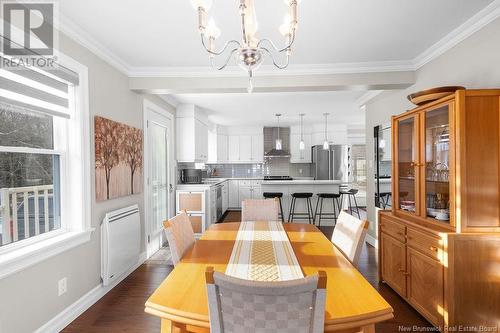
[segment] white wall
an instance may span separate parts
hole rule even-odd
[[[144,240],[143,193],[100,203],[95,203],[95,180],[94,168],[91,166],[92,196],[92,227],[96,228],[89,242],[0,280],[0,332],[32,332],[44,324],[88,292],[100,284],[100,239],[99,224],[107,211],[133,204],[139,204],[141,211],[142,235],[140,239]],[[62,52],[89,68],[89,104],[92,128],[94,115],[100,115],[139,128],[143,128],[143,101],[146,97],[156,104],[174,113],[174,108],[156,96],[144,97],[129,90],[129,81],[127,77],[69,38],[60,34],[60,48]],[[57,296],[57,280],[67,276],[68,292],[60,297]],[[94,166],[94,146],[92,129],[91,141],[91,162]],[[146,247],[142,244],[143,252]]]
[[[404,90],[384,92],[366,105],[366,128],[368,168],[368,187],[367,191],[368,217],[369,221],[375,221],[374,195],[373,138],[373,127],[387,123],[392,115],[398,114],[416,107],[407,100],[406,96],[414,92],[433,87],[451,85],[460,85],[469,88],[500,88],[500,19],[497,19],[436,59],[419,69],[416,74],[416,84]],[[370,233],[375,236],[374,224],[371,222]]]

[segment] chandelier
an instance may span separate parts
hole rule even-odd
[[[295,40],[295,36],[297,27],[297,10],[298,0],[284,0],[289,12],[285,16],[284,22],[279,28],[280,33],[285,37],[285,46],[279,49],[272,40],[266,38],[260,39],[256,36],[258,28],[258,24],[255,11],[254,0],[239,0],[239,14],[241,17],[241,27],[242,37],[241,41],[235,40],[229,40],[217,51],[214,43],[220,36],[221,32],[214,22],[213,17],[209,19],[207,25],[207,13],[212,6],[213,0],[191,0],[192,5],[198,12],[198,28],[201,35],[201,41],[203,46],[209,55],[210,62],[213,68],[220,70],[224,70],[235,55],[239,66],[248,73],[249,80],[247,89],[250,94],[253,90],[252,80],[254,71],[258,69],[262,62],[264,55],[268,55],[272,61],[273,65],[279,69],[284,69],[288,67],[291,52],[291,48]],[[222,65],[216,66],[214,59],[215,57],[225,55]],[[284,54],[284,59],[283,63],[277,63],[276,56]]]

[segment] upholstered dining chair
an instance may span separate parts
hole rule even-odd
[[[269,332],[284,333],[319,333],[324,331],[325,306],[327,277],[325,271],[320,271],[316,275],[297,280],[277,282],[267,282],[244,280],[226,275],[218,272],[214,272],[213,267],[206,267],[206,277],[210,323],[210,333],[233,333],[248,332],[265,333]]]
[[[241,218],[243,222],[250,221],[280,221],[279,214],[280,209],[279,206],[279,202],[277,198],[271,200],[259,199],[247,199],[242,202],[242,211]]]
[[[195,235],[192,227],[191,222],[186,212],[182,212],[170,220],[163,222],[166,234],[167,239],[171,253],[172,261],[174,266],[178,264],[187,250],[195,243]]]
[[[356,267],[359,259],[359,258],[369,225],[369,222],[365,220],[361,220],[343,211],[339,215],[337,222],[335,226],[331,241],[351,262]]]

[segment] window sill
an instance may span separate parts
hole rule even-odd
[[[39,263],[51,257],[88,242],[94,229],[90,229],[85,231],[71,232],[67,232],[22,248],[3,254],[0,258],[0,279]]]

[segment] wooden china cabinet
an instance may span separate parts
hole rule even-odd
[[[379,216],[379,238],[380,278],[432,323],[442,330],[473,326],[496,327],[500,322],[500,90],[458,90],[453,94],[416,108],[392,118],[393,160],[393,185],[392,211],[380,211]]]

